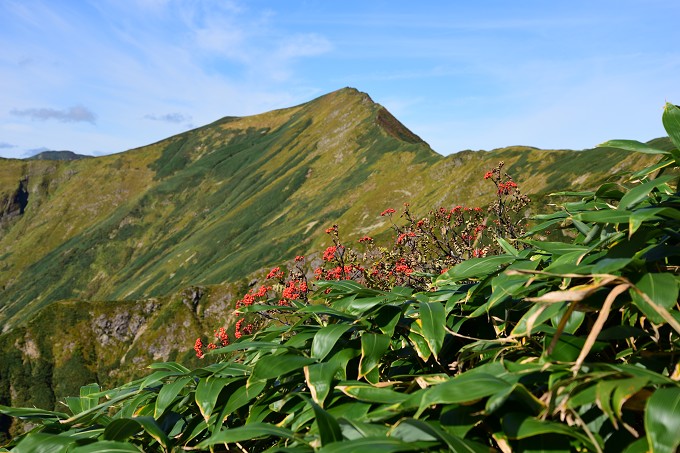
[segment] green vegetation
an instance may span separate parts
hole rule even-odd
[[[654,157],[655,164],[640,167],[623,182],[611,181],[595,187],[557,192],[557,210],[533,216],[538,223],[523,235],[512,234],[499,209],[491,207],[489,219],[499,224],[495,254],[480,253],[478,238],[469,238],[469,231],[481,232],[479,218],[471,214],[454,225],[450,241],[469,255],[441,274],[427,273],[427,262],[418,276],[409,259],[424,256],[419,247],[401,246],[425,231],[416,217],[408,225],[397,225],[396,257],[386,248],[376,257],[407,277],[428,277],[429,286],[396,286],[378,289],[347,279],[355,268],[344,269],[351,252],[341,245],[336,227],[328,229],[335,242],[322,256],[327,266],[342,265],[335,281],[318,281],[312,291],[297,264],[289,273],[289,280],[276,288],[252,288],[237,303],[240,318],[230,332],[235,341],[228,345],[227,331],[215,332],[223,347],[194,345],[204,365],[192,369],[176,362],[153,363],[149,376],[103,392],[97,384],[81,386],[80,396],[66,398],[68,412],[0,406],[1,413],[36,424],[31,431],[12,440],[13,451],[213,451],[351,452],[356,451],[576,451],[675,452],[680,445],[680,372],[677,359],[680,330],[679,290],[680,286],[680,196],[677,171],[680,166],[680,109],[667,103],[662,119],[673,146],[658,147],[629,140],[615,140],[602,145],[611,160],[613,148]],[[498,199],[512,195],[515,185],[490,171],[484,178],[496,182]],[[268,322],[243,326],[244,319],[263,319]],[[557,239],[538,240],[549,236],[547,230],[562,232]],[[280,269],[273,269],[268,278],[284,278]],[[88,355],[81,348],[74,361]],[[168,333],[181,334],[181,327]]]

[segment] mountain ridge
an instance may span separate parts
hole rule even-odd
[[[72,151],[64,150],[47,150],[28,157],[24,159],[29,160],[67,160],[65,161],[84,159],[88,158],[92,158],[95,156],[80,154],[78,154]]]

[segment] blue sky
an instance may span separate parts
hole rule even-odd
[[[0,157],[23,157],[45,149],[67,149],[86,154],[107,154],[142,146],[226,116],[243,116],[298,104],[348,85],[367,93],[443,155],[466,149],[490,149],[510,145],[582,149],[616,137],[646,140],[663,135],[660,118],[664,101],[680,103],[680,2],[675,0],[433,1],[224,0],[220,1],[174,0],[0,0]]]

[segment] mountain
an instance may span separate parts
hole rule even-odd
[[[27,160],[63,160],[67,161],[83,159],[88,158],[92,158],[93,156],[74,153],[73,151],[61,150],[63,151],[44,151],[27,158]]]
[[[522,146],[441,156],[366,94],[347,87],[298,106],[247,117],[229,117],[141,148],[113,155],[77,160],[30,160],[0,159],[0,326],[0,404],[49,406],[78,385],[95,379],[105,384],[136,374],[149,360],[189,359],[190,339],[227,322],[233,296],[248,287],[257,271],[328,245],[324,229],[335,222],[350,241],[367,234],[381,236],[391,227],[380,211],[410,202],[415,213],[439,206],[488,204],[494,192],[482,175],[500,161],[524,190],[538,200],[548,192],[574,187],[593,187],[616,174],[655,160],[653,156],[628,154],[611,149],[571,150],[543,150]]]

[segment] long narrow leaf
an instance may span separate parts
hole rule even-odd
[[[330,352],[342,335],[349,330],[352,326],[348,324],[331,324],[320,329],[314,336],[311,349],[311,356],[322,361]]]
[[[419,307],[420,319],[423,335],[430,349],[436,358],[437,358],[444,342],[445,334],[446,316],[443,303],[437,302],[422,302]]]
[[[381,334],[368,334],[368,333],[361,336],[361,348],[362,354],[359,366],[359,378],[363,377],[367,375],[372,371],[377,368],[383,356],[389,347],[390,339],[387,335]]]
[[[292,354],[283,354],[268,356],[259,360],[255,366],[250,377],[250,381],[257,381],[270,379],[282,376],[288,373],[302,368],[317,361],[314,359]]]
[[[156,418],[160,417],[163,413],[170,405],[189,382],[192,382],[192,378],[188,376],[178,378],[174,381],[163,386],[159,392],[156,400],[154,414]]]
[[[654,392],[647,402],[644,421],[650,448],[653,453],[674,453],[680,445],[680,388],[676,387],[658,389]]]
[[[296,434],[291,430],[263,423],[251,423],[246,425],[234,428],[226,429],[220,431],[209,438],[199,443],[196,448],[205,449],[220,444],[226,444],[245,441],[264,437],[268,437],[294,439]]]
[[[671,154],[667,151],[661,150],[650,146],[646,144],[633,140],[611,140],[598,145],[598,147],[614,148],[629,151],[637,152],[647,154],[660,154],[664,155]]]
[[[662,117],[662,123],[671,140],[677,149],[680,149],[680,109],[675,105],[671,103],[666,103]]]

